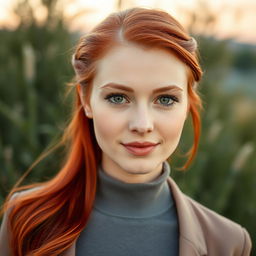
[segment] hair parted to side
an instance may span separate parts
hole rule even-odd
[[[94,133],[92,120],[87,118],[82,107],[79,95],[80,84],[85,94],[85,100],[89,102],[92,86],[92,82],[96,73],[97,61],[103,57],[111,47],[126,42],[134,43],[144,47],[165,49],[174,54],[189,67],[188,84],[189,110],[192,116],[194,131],[194,143],[188,154],[188,159],[183,169],[187,168],[195,157],[199,141],[201,124],[199,112],[202,108],[201,100],[197,92],[196,84],[201,78],[202,72],[198,62],[196,41],[188,35],[182,26],[170,15],[162,10],[137,7],[113,13],[106,18],[89,33],[80,38],[73,56],[72,62],[76,75],[75,91],[76,97],[72,118],[59,145],[67,145],[68,151],[62,167],[55,177],[48,181],[19,187],[14,186],[7,198],[3,208],[3,212],[9,212],[9,228],[11,236],[10,243],[13,255],[18,256],[31,255],[35,256],[60,255],[72,245],[86,226],[95,199],[97,175],[97,167],[101,160],[101,150],[98,145]],[[13,196],[14,193],[29,188],[36,188],[32,193],[25,193],[21,196]]]

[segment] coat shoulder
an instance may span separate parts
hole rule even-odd
[[[250,255],[251,246],[252,246],[251,240],[249,234],[245,228],[233,221],[217,213],[203,205],[186,195],[184,195],[187,202],[189,204],[200,223],[205,237],[208,237],[207,241],[209,248],[213,248],[217,245],[219,246],[218,250],[222,251],[221,245],[226,248],[229,247],[234,249],[234,255],[240,255],[245,256]],[[225,243],[222,242],[225,241]]]
[[[0,249],[1,255],[6,256],[11,256],[12,254],[10,246],[10,241],[11,233],[9,229],[9,215],[11,212],[13,207],[11,207],[4,213],[2,221],[0,227]],[[10,201],[14,200],[17,198],[21,197],[30,193],[32,193],[40,188],[41,187],[36,187],[32,188],[20,191],[13,193],[11,197],[10,196]]]

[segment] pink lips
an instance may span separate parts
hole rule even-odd
[[[142,142],[144,143],[136,142],[131,142],[133,143],[122,144],[129,152],[135,155],[140,156],[144,156],[148,154],[153,151],[153,150],[158,144],[159,143]]]

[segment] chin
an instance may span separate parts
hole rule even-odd
[[[144,159],[143,158],[143,162],[137,162],[141,160],[140,159],[136,159],[133,161],[129,161],[129,164],[125,166],[121,166],[124,171],[131,174],[146,174],[151,172],[152,171],[152,164],[150,160]]]

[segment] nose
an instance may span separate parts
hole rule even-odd
[[[143,133],[152,132],[154,128],[153,121],[151,116],[149,112],[146,108],[147,107],[141,107],[131,113],[131,118],[129,123],[129,127],[130,131],[134,132]]]

